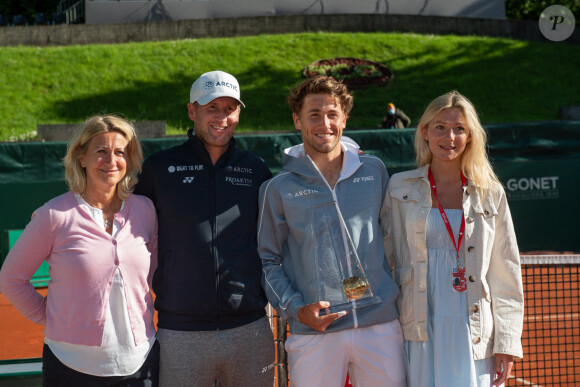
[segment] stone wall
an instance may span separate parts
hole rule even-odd
[[[41,141],[67,141],[70,139],[73,132],[80,124],[37,124],[37,130],[38,136]],[[138,121],[133,123],[136,132],[139,138],[156,138],[165,136],[166,132],[166,121]]]
[[[131,23],[36,26],[22,26],[0,27],[0,46],[31,45],[35,46],[116,43],[170,40],[192,38],[246,36],[250,35],[296,33],[311,31],[352,32],[412,32],[426,34],[444,34],[473,35],[510,38],[522,40],[548,42],[540,32],[537,22],[509,20],[445,17],[435,16],[367,14],[327,15],[294,15],[167,21]],[[580,29],[576,28],[573,34],[563,44],[580,44]]]

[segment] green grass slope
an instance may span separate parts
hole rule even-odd
[[[394,76],[390,84],[355,90],[355,104],[348,123],[349,128],[375,127],[384,115],[386,102],[392,101],[406,112],[416,124],[425,106],[435,97],[454,88],[475,102],[484,123],[555,120],[561,106],[580,105],[580,47],[557,43],[539,43],[490,38],[387,33],[304,33],[233,38],[219,38],[124,44],[57,47],[0,47],[0,140],[32,138],[37,124],[82,122],[87,116],[98,113],[118,113],[132,120],[166,120],[169,134],[183,134],[190,125],[186,109],[191,83],[203,72],[220,69],[234,74],[241,83],[242,99],[246,104],[238,129],[243,131],[288,130],[293,129],[290,111],[286,103],[288,88],[300,81],[302,68],[318,59],[337,57],[357,57],[382,63],[393,71]]]

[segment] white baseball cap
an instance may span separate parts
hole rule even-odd
[[[240,100],[240,88],[238,82],[234,76],[222,71],[213,71],[202,74],[192,85],[190,95],[190,103],[198,102],[201,105],[205,105],[215,99],[221,97],[230,97],[235,99],[244,107],[245,107],[244,103]]]

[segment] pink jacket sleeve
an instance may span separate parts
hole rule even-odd
[[[31,220],[7,256],[0,272],[0,290],[19,312],[31,321],[46,326],[46,299],[36,291],[30,280],[43,261],[49,257],[53,243],[53,235],[49,208],[43,207],[33,213]]]

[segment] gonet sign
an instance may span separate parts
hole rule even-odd
[[[533,177],[511,178],[507,180],[506,185],[507,191],[506,193],[509,200],[524,200],[547,199],[558,199],[559,195],[557,183],[559,176],[545,176],[541,177]]]

